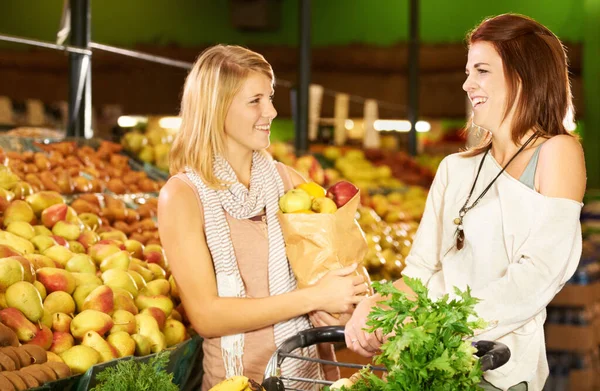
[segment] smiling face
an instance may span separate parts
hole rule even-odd
[[[472,44],[469,50],[466,70],[467,78],[463,85],[473,106],[473,123],[492,132],[497,131],[501,125],[511,125],[515,104],[503,122],[503,119],[507,103],[508,89],[501,58],[491,43],[480,41]]]
[[[256,72],[251,72],[238,92],[234,97],[226,115],[225,122],[226,146],[229,154],[244,153],[267,148],[270,143],[270,126],[273,119],[278,115],[273,105],[272,98],[274,93],[271,79],[263,74]]]

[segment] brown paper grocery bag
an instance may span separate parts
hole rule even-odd
[[[362,263],[368,249],[366,240],[363,231],[355,220],[355,214],[360,202],[360,192],[333,214],[327,214],[279,213],[279,218],[286,246],[287,256],[300,288],[313,284],[330,271],[348,266],[354,263],[359,263],[357,274],[363,275],[369,288],[369,294],[372,294],[369,276]]]

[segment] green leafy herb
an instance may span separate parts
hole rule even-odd
[[[416,299],[410,299],[391,284],[374,283],[374,287],[386,300],[369,314],[368,323],[371,332],[381,327],[384,335],[393,335],[381,346],[382,353],[375,358],[375,363],[384,365],[388,371],[384,381],[365,369],[361,374],[361,378],[351,389],[357,391],[465,391],[478,390],[482,374],[478,359],[473,354],[477,351],[466,338],[474,336],[474,330],[486,327],[485,321],[477,318],[474,309],[479,300],[471,296],[470,288],[463,292],[455,288],[456,300],[446,295],[435,301],[429,298],[427,289],[420,280],[405,277],[404,281],[416,293]]]
[[[161,352],[147,362],[149,363],[141,363],[131,359],[119,361],[116,366],[107,368],[100,372],[96,376],[98,383],[91,391],[177,391],[179,388],[172,382],[173,378],[173,374],[167,373],[165,369],[168,363],[169,352]]]

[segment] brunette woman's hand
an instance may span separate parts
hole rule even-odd
[[[315,309],[331,313],[345,313],[353,311],[355,305],[363,300],[365,296],[359,296],[368,292],[368,287],[365,283],[363,276],[358,276],[354,273],[358,265],[354,264],[347,267],[331,271],[322,278],[314,285],[306,289],[311,289],[311,294],[315,304]]]

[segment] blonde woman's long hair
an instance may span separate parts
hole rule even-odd
[[[262,55],[240,46],[226,45],[216,45],[205,50],[197,59],[185,82],[180,109],[181,127],[173,142],[170,154],[170,171],[172,175],[183,172],[186,167],[194,169],[209,187],[219,188],[223,186],[213,172],[213,158],[217,155],[223,155],[225,150],[225,119],[233,98],[240,89],[251,72],[258,72],[275,81],[272,68]]]

